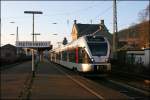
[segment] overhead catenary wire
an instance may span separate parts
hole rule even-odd
[[[73,11],[61,13],[55,14],[46,15],[46,14],[43,16],[47,17],[61,15],[65,15],[70,14],[79,13],[85,11],[86,11],[91,8],[96,7],[97,4],[90,6],[80,9]],[[12,18],[13,19],[24,18],[24,16],[19,16],[15,17],[2,17],[2,19],[8,19]],[[93,0],[92,2],[94,2]],[[103,3],[102,2],[102,4],[103,4]]]
[[[53,16],[50,15],[44,15],[44,17],[54,17],[58,15],[63,15],[63,14],[66,15],[66,14],[72,14],[73,13],[74,14],[74,13],[82,13],[83,11],[87,11],[89,9],[94,7],[97,7],[95,5],[97,5],[97,4],[91,6],[88,6],[89,7],[83,8],[83,9],[76,10],[72,12],[67,12],[68,13],[52,14]],[[96,17],[94,17],[92,21],[94,20],[100,16],[106,14],[112,8],[112,6],[109,7],[102,11],[101,13],[97,15]],[[7,18],[12,18],[15,19],[16,18],[18,20],[17,18],[23,18],[23,16],[20,17],[7,17]],[[104,4],[104,2],[102,4]],[[88,26],[87,28],[89,28]],[[119,2],[119,1],[118,1]],[[67,19],[68,20],[68,19]],[[69,21],[68,21],[69,22]],[[85,31],[86,31],[86,30]]]
[[[100,13],[95,17],[93,18],[95,19],[102,15],[106,15],[104,14],[109,13],[107,12],[113,8],[113,5],[111,5],[111,6],[107,8]],[[116,3],[119,4],[121,2],[119,1]]]
[[[61,13],[57,14],[53,14],[47,15],[45,13],[44,17],[54,17],[60,15],[66,15],[70,14],[68,15],[78,13],[83,13],[83,11],[86,12],[91,8],[97,7],[95,6],[98,4],[94,4],[96,5],[88,6],[88,7],[77,10],[69,12]],[[15,19],[19,20],[17,19],[21,20],[21,18],[23,18],[22,20],[24,20],[24,18],[23,16],[19,16],[17,17],[4,17],[1,19]],[[103,3],[105,2],[101,3],[101,4],[105,4]]]
[[[107,8],[99,14],[99,15],[94,18],[95,19],[99,16],[103,14],[107,14],[105,13],[108,12],[110,10],[112,10],[110,9],[114,6],[113,5]],[[87,31],[90,26],[86,27],[87,28],[79,33],[83,33]],[[116,2],[119,4],[120,1]]]
[[[68,15],[78,13],[80,13],[84,11],[85,12],[86,11],[87,13],[88,9],[96,7],[97,4],[94,5],[90,6],[77,10],[69,12],[61,13],[56,14],[46,15],[47,16],[51,16],[64,15]],[[101,3],[104,4],[104,3],[105,2]]]

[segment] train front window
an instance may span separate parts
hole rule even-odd
[[[88,43],[89,48],[93,56],[106,56],[108,48],[107,47],[107,43]]]
[[[105,41],[104,37],[98,36],[87,36],[88,43],[89,42],[104,42]]]

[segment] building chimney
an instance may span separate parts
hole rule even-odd
[[[101,23],[99,24],[104,25],[104,20],[101,20]]]
[[[74,20],[74,24],[78,23],[77,22],[77,20]]]
[[[104,30],[104,20],[101,20],[100,25],[100,29],[101,31]]]

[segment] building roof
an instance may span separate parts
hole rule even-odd
[[[84,35],[92,33],[98,30],[99,29],[99,25],[97,24],[76,24],[76,25],[78,32],[79,35],[83,35],[84,33]]]
[[[2,48],[16,48],[16,46],[9,44],[7,44],[1,47]]]
[[[83,24],[77,23],[79,24],[75,24],[77,29],[78,33],[79,36],[84,35],[90,34],[96,32],[98,30],[100,30],[100,27],[104,27],[106,29],[102,30],[108,32],[108,29],[104,26],[106,25],[94,24]]]
[[[110,34],[107,28],[104,23],[104,19],[103,21],[102,19],[100,24],[84,24],[78,23],[76,22],[78,21],[74,20],[73,30],[75,27],[76,31],[77,32],[72,31],[72,33],[71,33],[74,39],[85,35],[90,35],[88,34],[92,35],[90,34],[97,35],[101,35],[107,37],[111,44],[112,42],[112,34]]]

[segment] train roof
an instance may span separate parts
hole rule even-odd
[[[72,41],[69,43],[65,45],[62,45],[59,47],[51,50],[51,52],[57,51],[55,52],[60,51],[61,51],[65,50],[69,48],[74,48],[78,46],[79,47],[83,47],[87,44],[84,42],[87,42],[87,40],[91,42],[93,42],[92,39],[93,38],[87,38],[87,39],[86,41],[85,37],[93,37],[93,35],[87,35],[80,37],[76,40]],[[100,40],[104,42],[106,38],[105,37],[101,35],[96,35],[98,36],[94,36],[94,38],[99,37],[103,37],[96,41],[100,41],[98,40],[102,39]]]

